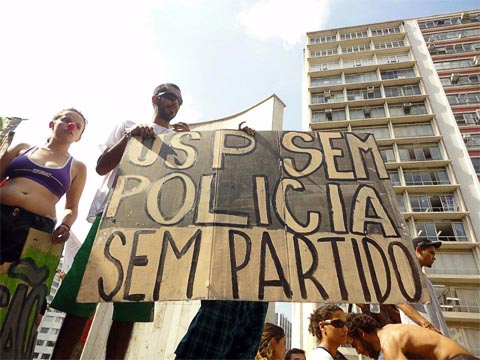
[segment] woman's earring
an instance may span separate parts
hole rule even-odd
[[[272,347],[271,343],[269,343],[267,349],[267,357],[270,358],[272,357],[273,353],[273,345]]]

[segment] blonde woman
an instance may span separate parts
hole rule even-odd
[[[266,322],[265,324],[259,348],[255,360],[283,360],[286,350],[286,338],[284,330],[280,327],[274,324]]]

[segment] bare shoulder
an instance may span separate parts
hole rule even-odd
[[[439,359],[450,358],[459,354],[469,353],[464,348],[454,341],[434,331],[414,325],[400,324],[390,324],[382,328],[378,334],[382,347],[388,344],[392,345],[393,343],[400,348],[405,355],[410,355],[410,357]]]
[[[87,167],[86,167],[85,163],[74,158],[72,164],[73,171],[76,176],[78,175],[81,176],[85,176],[87,171]]]
[[[7,152],[9,152],[13,157],[17,156],[21,154],[31,147],[31,145],[27,143],[20,143],[11,147]]]

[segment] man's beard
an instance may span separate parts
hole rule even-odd
[[[176,115],[176,112],[172,114],[167,113],[164,109],[160,107],[158,110],[159,115],[165,120],[169,121],[173,119]]]
[[[380,355],[380,351],[375,350],[372,345],[368,342],[362,339],[359,339],[362,345],[363,349],[365,349],[368,354],[368,356],[374,359],[378,359],[379,355]]]

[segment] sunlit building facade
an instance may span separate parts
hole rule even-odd
[[[341,28],[308,33],[304,54],[302,122],[304,130],[334,131],[350,131],[374,134],[385,162],[400,210],[404,216],[406,229],[412,238],[421,235],[443,242],[433,267],[426,272],[435,286],[452,337],[476,354],[480,356],[480,254],[479,250],[480,230],[480,187],[478,179],[480,151],[480,9],[475,11]],[[312,337],[306,334],[305,318],[316,304],[293,305],[293,346],[302,347],[308,351],[314,346]]]

